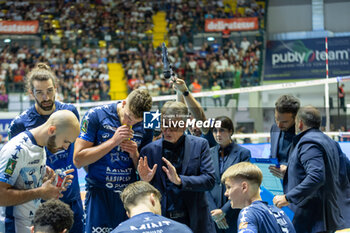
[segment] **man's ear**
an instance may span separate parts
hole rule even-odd
[[[304,126],[304,124],[302,120],[299,120],[299,123],[297,127],[298,127],[298,129],[302,131]]]
[[[123,100],[122,103],[122,107],[124,108],[126,104],[126,100]]]
[[[49,125],[48,132],[49,136],[52,136],[56,134],[56,130],[57,130],[56,126],[52,125],[50,127]]]
[[[149,197],[149,199],[153,207],[156,205],[156,201],[155,197],[153,193],[151,193]]]
[[[31,233],[34,233],[34,226],[32,226],[30,227]]]
[[[129,211],[126,211],[126,214],[128,218],[130,218],[130,214]]]
[[[248,188],[249,186],[248,182],[244,181],[241,183],[242,192],[243,191],[244,192],[248,192]]]
[[[35,98],[34,94],[33,89],[29,88],[28,93],[34,100]]]

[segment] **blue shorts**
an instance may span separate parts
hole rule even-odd
[[[81,199],[77,199],[79,200],[74,200],[73,202],[67,203],[70,207],[74,213],[74,223],[70,231],[68,232],[77,233],[83,233],[84,231],[84,214],[83,207]]]
[[[91,185],[87,189],[85,204],[86,219],[85,232],[88,233],[100,232],[103,233],[108,233],[118,226],[122,222],[128,219],[122,202],[120,198],[120,193],[116,192],[102,188],[92,187]]]

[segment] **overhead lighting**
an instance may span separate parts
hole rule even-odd
[[[11,39],[6,39],[5,38],[4,43],[10,43],[11,41]]]
[[[210,41],[214,41],[216,39],[213,37],[207,37],[207,40]]]

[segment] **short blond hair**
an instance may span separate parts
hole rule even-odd
[[[136,182],[129,184],[123,191],[120,196],[121,200],[122,200],[124,207],[127,212],[130,212],[130,207],[135,206],[144,198],[149,194],[154,194],[156,198],[161,199],[161,194],[157,189],[147,182],[143,181],[136,181]]]
[[[226,179],[238,179],[242,180],[247,181],[251,184],[255,184],[258,188],[261,185],[263,177],[262,172],[257,166],[249,162],[240,162],[229,167],[223,174],[221,178],[221,183],[225,183]]]
[[[127,103],[128,107],[133,114],[136,118],[141,118],[143,117],[143,113],[147,111],[150,111],[152,107],[152,98],[147,90],[144,90],[136,89],[129,94],[127,98]]]

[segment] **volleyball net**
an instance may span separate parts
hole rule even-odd
[[[322,129],[330,136],[336,140],[340,140],[350,138],[349,134],[346,130],[348,122],[350,125],[350,118],[348,119],[347,111],[340,109],[338,94],[339,83],[350,81],[350,76],[342,76],[332,78],[279,83],[257,86],[201,92],[192,94],[200,103],[205,112],[207,118],[213,118],[224,115],[230,117],[234,123],[236,131],[233,137],[241,142],[245,142],[260,143],[269,141],[269,131],[271,126],[274,122],[274,104],[278,97],[283,94],[290,94],[300,99],[302,106],[311,104],[321,110],[322,117]],[[82,116],[89,108],[116,102],[116,100],[111,101],[107,101],[80,103],[75,104]],[[171,100],[176,100],[176,95],[154,96],[152,110],[160,109],[165,102]],[[328,107],[326,99],[328,99]]]

